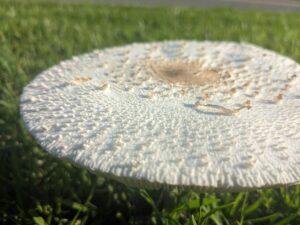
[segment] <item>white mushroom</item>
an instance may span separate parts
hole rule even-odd
[[[163,186],[188,188],[196,190],[243,190],[299,183],[300,174],[300,66],[291,59],[253,45],[223,42],[171,41],[142,44],[136,44],[96,51],[67,60],[43,72],[25,87],[21,99],[21,113],[27,127],[43,148],[60,158],[65,158],[97,173],[114,178],[126,184],[139,187],[155,188]]]

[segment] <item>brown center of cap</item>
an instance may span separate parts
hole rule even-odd
[[[211,84],[219,81],[220,75],[216,71],[212,70],[203,69],[201,65],[196,64],[192,63],[168,62],[162,63],[158,62],[150,65],[150,67],[153,72],[154,76],[158,78],[166,81],[172,83],[179,83],[184,84],[197,85],[202,86],[207,84]]]

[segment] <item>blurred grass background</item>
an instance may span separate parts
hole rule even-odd
[[[18,101],[23,87],[37,74],[48,67],[74,55],[90,51],[94,49],[136,42],[145,42],[171,39],[202,40],[223,40],[253,43],[278,52],[300,61],[300,13],[279,13],[222,9],[145,8],[137,7],[116,7],[88,4],[65,4],[43,1],[18,1],[0,0],[0,224],[135,224],[237,224],[274,224],[278,225],[293,224],[300,224],[300,186],[287,187],[238,193],[198,193],[174,189],[170,191],[160,190],[153,191],[130,188],[116,182],[94,175],[83,169],[76,168],[68,163],[56,159],[50,156],[40,148],[24,128],[19,116]]]

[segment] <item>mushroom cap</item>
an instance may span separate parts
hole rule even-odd
[[[67,159],[96,173],[110,177],[131,186],[148,188],[177,187],[203,191],[215,190],[226,191],[237,191],[299,183],[300,174],[300,66],[291,59],[253,45],[243,43],[199,41],[166,41],[161,42],[134,44],[100,50],[72,58],[48,69],[40,74],[24,88],[20,103],[21,114],[26,126],[41,146],[50,153],[60,158]]]

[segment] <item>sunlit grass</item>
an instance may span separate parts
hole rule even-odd
[[[116,182],[105,179],[51,157],[39,147],[22,125],[18,110],[18,100],[23,87],[37,74],[48,67],[74,55],[90,51],[94,49],[136,42],[144,42],[169,39],[224,40],[253,43],[279,52],[300,62],[300,13],[277,13],[218,9],[212,10],[157,8],[122,8],[88,4],[59,4],[42,2],[38,3],[19,1],[0,0],[0,208],[0,224],[133,224],[162,224],[275,224],[279,225],[290,224],[300,224],[300,186],[239,193],[199,193],[175,190],[169,191],[159,190],[155,191],[132,189]]]

